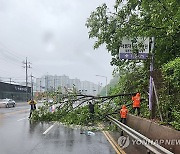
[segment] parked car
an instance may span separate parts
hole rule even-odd
[[[14,100],[10,99],[6,99],[8,98],[4,99],[1,99],[0,102],[0,107],[7,107],[5,108],[11,107],[15,107],[16,106],[16,102]]]

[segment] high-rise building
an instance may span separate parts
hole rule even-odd
[[[63,93],[65,90],[66,89],[72,89],[73,87],[78,91],[83,94],[93,95],[97,95],[101,87],[98,85],[94,83],[87,81],[80,81],[80,79],[74,78],[76,79],[71,79],[67,76],[65,75],[59,76],[55,75],[55,76],[50,75],[46,75],[44,76],[36,79],[36,90],[37,92],[52,91],[56,90],[60,87]]]

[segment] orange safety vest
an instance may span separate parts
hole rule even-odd
[[[121,118],[126,118],[127,116],[128,111],[125,105],[123,105],[121,110],[120,111]]]
[[[137,93],[136,96],[132,96],[133,106],[134,107],[140,107],[140,93]]]

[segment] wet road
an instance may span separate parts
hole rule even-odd
[[[0,108],[0,153],[3,154],[62,154],[80,154],[78,153],[87,154],[114,154],[116,153],[112,146],[111,146],[102,132],[95,132],[95,135],[89,136],[79,133],[82,132],[78,129],[72,129],[64,126],[58,123],[33,123],[27,118],[29,114],[29,105],[23,104],[25,105],[18,105],[14,108]]]

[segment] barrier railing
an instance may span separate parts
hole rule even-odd
[[[152,141],[148,138],[136,131],[124,124],[117,120],[111,116],[107,116],[108,119],[114,123],[121,129],[129,135],[136,140],[141,142],[142,143],[150,143],[148,144],[143,144],[143,147],[144,145],[147,149],[156,154],[173,154],[173,153],[161,146],[155,142]]]

